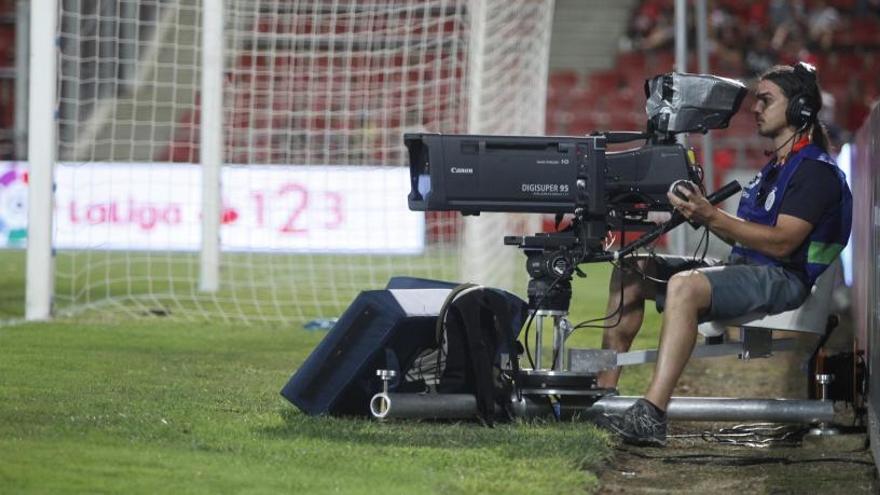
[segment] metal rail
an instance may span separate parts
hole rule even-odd
[[[833,403],[829,401],[811,400],[673,397],[670,402],[667,413],[669,419],[675,421],[714,421],[799,423],[808,424],[834,421]],[[469,419],[478,417],[476,397],[469,394],[409,394],[381,393],[375,395],[369,405],[374,417],[381,419]],[[603,413],[618,413],[631,406],[638,397],[605,397],[590,405],[567,405],[563,403],[561,407],[563,416],[581,415],[585,420]],[[511,409],[516,416],[523,417],[547,416],[554,412],[547,401],[525,397],[522,401],[512,403]]]

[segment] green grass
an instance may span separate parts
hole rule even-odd
[[[156,317],[111,323],[90,323],[73,320],[0,327],[0,493],[117,493],[121,492],[242,493],[590,493],[597,488],[595,472],[610,453],[607,437],[585,423],[522,422],[488,429],[474,423],[390,422],[305,416],[279,396],[279,389],[325,334],[305,331],[301,325],[267,324],[247,327],[226,323],[190,323]],[[24,291],[23,256],[15,252],[0,254],[0,318],[20,318]],[[588,267],[590,278],[576,282],[572,319],[577,321],[603,313],[608,270],[600,265]],[[626,393],[641,393],[648,370],[637,368],[625,374],[621,389]],[[572,346],[595,345],[599,340],[598,330],[575,334]],[[656,319],[649,319],[639,347],[656,344]]]

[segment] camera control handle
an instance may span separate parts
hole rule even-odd
[[[618,251],[600,256],[591,260],[593,261],[610,261],[619,259],[652,242],[661,235],[671,230],[687,220],[684,216],[677,212],[672,215],[670,220],[662,224],[647,232],[637,240],[629,244]],[[740,183],[734,180],[730,182],[718,190],[705,197],[711,204],[716,205],[734,195],[742,189]]]
[[[706,198],[712,205],[716,205],[733,195],[741,190],[741,186],[738,181],[735,180],[730,182],[718,190],[708,195]],[[673,214],[670,220],[662,226],[670,226],[663,233],[679,225],[687,220],[682,214],[677,211],[673,213]]]

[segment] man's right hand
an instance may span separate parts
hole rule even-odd
[[[681,213],[687,220],[701,224],[708,224],[717,213],[717,208],[709,202],[703,194],[695,187],[684,187],[677,183],[672,186],[674,186],[674,192],[668,192],[667,197],[675,210]],[[687,199],[682,200],[682,196]]]

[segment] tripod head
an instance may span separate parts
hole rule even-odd
[[[515,245],[524,251],[526,258],[526,269],[530,277],[527,289],[529,308],[534,311],[544,309],[564,313],[568,312],[571,296],[571,279],[573,273],[584,274],[577,267],[582,254],[578,248],[578,238],[569,232],[537,234],[533,236],[508,236],[504,238],[505,245]]]

